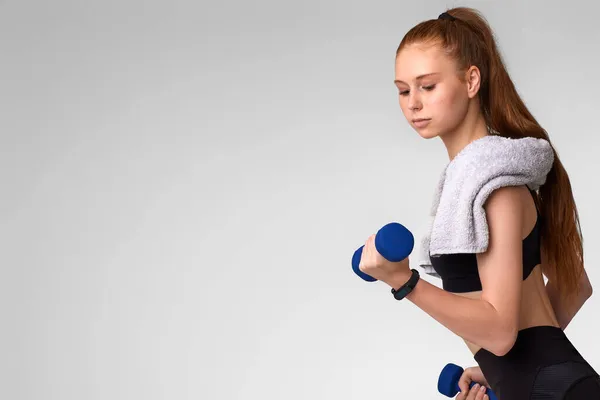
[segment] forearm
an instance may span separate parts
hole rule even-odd
[[[552,281],[548,281],[546,285],[547,293],[556,317],[562,330],[564,330],[572,320],[576,314],[591,295],[591,289],[586,288],[579,293],[577,300],[572,302],[570,305],[561,300],[558,290]]]
[[[454,333],[466,340],[480,346],[497,355],[504,354],[512,346],[516,332],[501,322],[498,313],[492,304],[484,300],[469,298],[451,293],[431,284],[424,279],[420,279],[412,292],[408,294],[406,298]],[[400,286],[403,282],[396,286]]]

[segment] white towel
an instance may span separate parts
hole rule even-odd
[[[505,186],[527,185],[531,190],[536,190],[545,183],[546,177],[554,162],[554,151],[547,140],[529,137],[514,139],[492,134],[472,141],[459,152],[446,166],[443,171],[435,191],[429,222],[422,237],[419,264],[427,274],[440,278],[431,265],[430,256],[453,253],[481,253],[487,250],[489,236],[484,203],[493,190]]]

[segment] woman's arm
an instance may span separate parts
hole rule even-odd
[[[488,198],[484,206],[489,230],[489,244],[486,252],[477,254],[478,267],[482,286],[481,299],[474,299],[461,296],[445,291],[421,278],[413,290],[406,298],[453,332],[466,340],[482,347],[499,356],[506,354],[514,344],[518,330],[522,277],[522,251],[523,215],[522,196],[518,187],[504,187],[494,191]],[[405,276],[392,283],[397,288],[409,278]]]
[[[581,279],[581,289],[576,300],[570,305],[564,303],[560,298],[558,290],[553,282],[549,280],[546,285],[546,289],[557,319],[562,330],[564,330],[584,304],[590,297],[593,291],[588,277],[584,269]]]
[[[408,294],[406,298],[454,333],[468,341],[480,346],[499,356],[504,355],[513,346],[515,338],[515,332],[491,302],[481,299],[473,299],[457,295],[446,291],[420,278],[414,289]],[[405,279],[394,286],[398,288],[409,278]]]

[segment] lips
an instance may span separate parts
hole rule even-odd
[[[413,125],[417,128],[425,128],[429,123],[431,119],[428,119],[421,118],[412,120],[413,121]]]

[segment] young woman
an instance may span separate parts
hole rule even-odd
[[[555,152],[552,167],[538,193],[525,186],[505,186],[492,191],[484,205],[489,232],[489,245],[485,252],[468,255],[452,254],[437,259],[432,256],[432,265],[440,272],[452,264],[455,274],[469,270],[475,271],[461,281],[463,290],[448,291],[419,279],[406,298],[463,339],[473,354],[478,366],[467,368],[461,378],[459,400],[486,400],[485,388],[490,387],[501,400],[550,399],[561,400],[600,399],[600,378],[568,340],[563,330],[592,293],[592,288],[584,269],[582,241],[577,211],[567,173]],[[531,114],[519,96],[506,70],[487,21],[475,9],[459,7],[448,10],[435,19],[422,22],[411,29],[402,40],[396,53],[395,78],[401,110],[412,127],[424,138],[440,137],[451,160],[469,144],[488,135],[498,135],[515,139],[528,137],[549,140],[548,135]],[[403,287],[412,275],[407,259],[397,263],[388,262],[375,250],[373,234],[366,242],[359,269],[395,289]],[[471,380],[482,384],[469,389]]]

